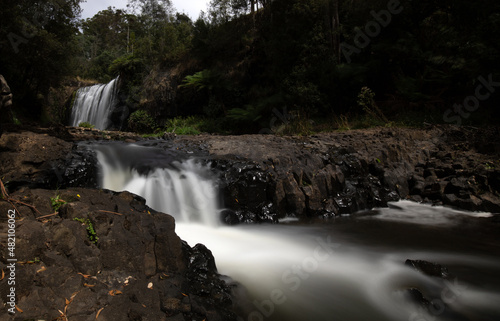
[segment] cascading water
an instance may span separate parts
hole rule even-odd
[[[202,242],[213,252],[219,271],[244,285],[251,300],[241,320],[303,320],[324,321],[328,320],[353,321],[379,320],[383,321],[498,320],[500,316],[500,282],[497,276],[500,260],[494,255],[498,250],[495,233],[491,239],[468,228],[482,220],[474,214],[405,202],[395,203],[393,208],[379,210],[380,215],[345,219],[331,223],[323,222],[318,225],[252,225],[232,227],[220,226],[217,222],[220,207],[215,181],[209,171],[193,160],[175,161],[176,157],[167,153],[138,146],[101,146],[97,149],[102,171],[102,187],[118,191],[128,190],[144,197],[149,205],[157,210],[171,214],[177,218],[176,232],[192,246]],[[405,259],[423,259],[444,264],[457,275],[447,281],[427,276],[404,265]],[[418,288],[430,302],[426,307],[408,299],[409,288]],[[159,157],[164,160],[171,157],[168,167],[155,167]],[[467,227],[459,233],[454,233],[464,221]]]
[[[104,130],[108,128],[110,124],[110,113],[117,102],[116,97],[118,85],[118,77],[107,84],[100,84],[81,88],[77,91],[70,119],[70,126],[78,126],[81,122],[86,122],[94,125],[96,129]]]

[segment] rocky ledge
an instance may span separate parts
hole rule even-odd
[[[245,222],[275,222],[286,215],[294,215],[300,218],[354,213],[361,210],[387,206],[387,202],[405,199],[437,205],[446,205],[467,210],[500,213],[500,128],[479,129],[470,127],[434,126],[424,129],[382,128],[320,134],[308,137],[283,137],[268,135],[224,136],[205,135],[177,137],[171,135],[161,139],[145,139],[135,134],[59,127],[36,132],[30,131],[10,132],[0,139],[0,162],[4,182],[8,183],[10,191],[23,187],[36,188],[97,187],[97,170],[95,154],[78,141],[97,141],[116,140],[124,142],[138,142],[143,145],[167,149],[192,157],[197,157],[210,165],[219,177],[224,196],[224,205],[231,210],[225,211],[223,219],[230,224]]]
[[[298,217],[329,216],[354,213],[361,210],[387,206],[387,202],[405,199],[437,205],[446,205],[467,210],[500,213],[500,135],[498,128],[484,129],[444,126],[425,129],[377,129],[321,134],[310,137],[244,136],[221,137],[209,136],[183,138],[207,147],[212,165],[221,173],[226,206],[234,211],[226,211],[224,218],[228,223],[262,221],[274,221],[278,218],[291,214]]]
[[[38,189],[30,190],[23,188],[0,201],[0,228],[2,240],[7,240],[8,224],[6,214],[16,208],[15,235],[16,239],[14,253],[17,260],[16,268],[11,271],[7,255],[8,251],[6,242],[2,241],[0,247],[0,270],[3,271],[0,282],[0,297],[3,313],[1,320],[199,320],[235,320],[232,308],[230,289],[217,273],[214,259],[210,251],[201,244],[191,248],[175,234],[175,222],[171,216],[157,212],[147,207],[143,199],[126,192],[122,193],[80,188],[55,191]],[[17,305],[12,307],[5,301],[12,287],[17,298]],[[15,315],[6,313],[9,308],[15,310]],[[57,213],[51,215],[55,208],[59,207]]]

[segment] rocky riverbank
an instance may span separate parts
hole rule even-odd
[[[211,252],[200,244],[191,248],[175,234],[175,223],[172,217],[148,208],[142,198],[128,193],[115,193],[93,189],[75,188],[58,191],[22,188],[0,202],[0,212],[5,213],[13,209],[17,211],[15,232],[16,240],[14,253],[17,261],[14,279],[17,302],[15,320],[39,319],[54,320],[59,318],[73,320],[199,320],[234,320],[229,286],[219,279]],[[0,268],[10,276],[6,257],[7,249],[2,241]],[[2,300],[8,297],[7,276],[0,283]],[[7,221],[3,214],[0,224],[2,231],[6,231]],[[55,205],[60,206],[56,215],[44,215],[55,211]],[[1,320],[10,320],[4,316]]]
[[[228,225],[249,222],[274,222],[287,215],[303,218],[322,216],[328,217],[386,205],[390,201],[404,199],[452,206],[477,211],[500,212],[500,146],[498,128],[485,129],[448,127],[432,127],[425,129],[377,129],[321,134],[309,137],[247,136],[216,136],[206,135],[179,137],[168,135],[163,139],[145,139],[134,134],[58,127],[49,129],[11,128],[0,138],[0,165],[6,189],[0,208],[3,214],[0,223],[2,240],[7,236],[7,212],[17,207],[16,236],[16,257],[19,262],[16,269],[18,311],[15,317],[54,319],[63,315],[73,320],[103,319],[172,320],[233,320],[230,289],[218,276],[211,252],[201,245],[191,248],[174,233],[175,222],[171,216],[156,212],[146,206],[143,199],[128,193],[115,193],[98,189],[97,159],[88,142],[104,142],[114,139],[120,143],[134,143],[176,152],[187,157],[195,157],[210,165],[219,178],[227,209],[221,216]],[[2,241],[0,268],[7,272],[7,249]],[[6,275],[0,282],[1,301],[6,299],[8,288]],[[153,165],[141,164],[143,171]],[[162,166],[162,158],[154,165]]]
[[[225,205],[236,212],[227,212],[225,219],[229,222],[248,221],[268,221],[291,214],[299,217],[324,216],[355,213],[360,210],[387,206],[387,202],[403,199],[440,205],[446,205],[473,211],[500,212],[500,149],[498,129],[487,129],[443,127],[434,127],[427,129],[376,129],[324,134],[308,137],[245,136],[223,138],[215,136],[183,138],[206,146],[214,165],[221,173],[225,196]]]

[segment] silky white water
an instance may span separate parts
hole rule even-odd
[[[176,219],[176,233],[193,247],[197,243],[204,243],[213,252],[219,272],[242,284],[248,293],[240,320],[407,320],[411,321],[438,320],[500,320],[500,287],[496,271],[500,270],[500,260],[486,250],[478,253],[467,235],[455,235],[452,230],[458,220],[480,220],[474,216],[486,216],[405,202],[395,203],[392,209],[382,209],[378,216],[369,216],[354,220],[343,220],[334,224],[290,225],[249,225],[233,227],[221,226],[218,221],[220,207],[216,182],[208,170],[193,160],[172,163],[168,168],[157,168],[141,173],[108,146],[97,150],[102,170],[102,187],[117,191],[127,190],[144,197],[152,208],[173,215]],[[423,259],[443,264],[459,274],[448,281],[426,276],[404,265],[405,259]],[[434,304],[428,311],[407,299],[408,288],[417,288]],[[139,154],[145,147],[128,146],[130,154]]]
[[[85,122],[89,123],[95,126],[96,129],[104,130],[109,127],[110,119],[110,112],[116,103],[116,94],[118,82],[118,77],[107,84],[100,84],[81,88],[77,91],[71,114],[70,121],[70,126],[79,126],[80,123]]]

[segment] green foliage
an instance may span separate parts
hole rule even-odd
[[[32,260],[26,261],[26,264],[37,264],[41,262],[40,258],[38,257],[36,257]]]
[[[134,75],[141,72],[143,68],[143,63],[141,59],[137,57],[132,54],[127,54],[116,59],[110,64],[108,69],[110,74],[115,75]]]
[[[167,132],[174,133],[178,135],[197,135],[201,133],[200,128],[203,121],[202,119],[192,116],[184,118],[178,117],[172,119],[168,119],[165,125],[165,131]]]
[[[485,166],[484,164],[486,170],[494,170],[495,168],[495,164],[493,163],[487,162],[486,164],[485,162]]]
[[[77,20],[81,0],[57,0],[37,1],[19,0],[15,5],[4,6],[0,12],[0,66],[15,95],[15,103],[26,108],[15,108],[28,116],[39,117],[38,107],[48,104],[50,88],[59,86],[64,77],[74,75],[106,82],[120,74],[121,78],[120,100],[131,110],[146,109],[161,123],[168,117],[205,113],[213,126],[220,126],[220,130],[238,130],[258,131],[269,126],[273,108],[281,110],[285,107],[302,115],[301,119],[316,119],[334,115],[348,115],[346,119],[337,116],[338,128],[348,128],[389,124],[402,115],[425,109],[426,118],[442,119],[442,112],[476,90],[478,77],[492,74],[495,80],[500,78],[500,70],[497,63],[500,58],[500,2],[491,0],[476,2],[465,0],[422,1],[400,0],[403,12],[391,16],[390,23],[381,27],[380,31],[347,60],[341,49],[341,43],[357,46],[356,41],[367,26],[377,22],[372,13],[387,9],[387,0],[360,1],[342,0],[211,0],[207,12],[193,22],[186,14],[175,13],[170,0],[130,0],[127,10],[109,8],[84,21]],[[145,113],[131,117],[131,129],[142,132],[153,132],[157,126]],[[481,104],[481,112],[499,116],[494,108],[500,101],[497,94]],[[282,96],[279,107],[265,101],[278,93]],[[297,132],[281,122],[275,125],[285,132]],[[485,118],[477,112],[465,122]],[[358,92],[362,87],[371,88],[369,92]],[[377,92],[377,104],[372,96],[371,92]],[[59,109],[51,105],[50,111]]]
[[[73,220],[81,223],[86,226],[87,234],[89,239],[92,243],[97,244],[99,238],[98,237],[93,224],[91,220],[87,218],[74,218]]]
[[[276,128],[274,128],[273,132],[279,135],[294,135],[305,136],[309,135],[313,133],[313,122],[305,117],[296,116]]]
[[[206,69],[195,74],[186,76],[184,80],[182,85],[178,86],[181,88],[188,87],[192,87],[198,90],[207,89],[210,91],[214,90],[216,88],[221,87],[221,77],[216,73],[210,70]]]
[[[54,212],[58,212],[61,206],[67,203],[67,202],[61,199],[59,194],[50,199],[51,201],[51,205],[54,211]]]
[[[252,129],[261,130],[266,128],[272,131],[272,127],[279,126],[284,122],[288,122],[285,102],[282,94],[276,94],[271,96],[262,98],[250,104],[246,105],[242,108],[237,107],[229,110],[227,114],[227,118],[232,121],[238,126],[243,126],[248,129]],[[280,114],[280,111],[286,110]]]
[[[375,94],[371,89],[367,87],[363,87],[358,95],[358,99],[357,101],[358,105],[367,115],[369,117],[374,120],[385,123],[388,123],[388,120],[384,114],[377,105],[374,99],[375,98]]]
[[[256,122],[260,120],[263,116],[262,113],[262,108],[260,108],[260,105],[248,105],[244,107],[246,108],[234,108],[228,111],[227,117],[235,121],[246,122]]]
[[[227,123],[225,123],[224,119],[218,118],[212,118],[196,116],[190,116],[186,117],[176,117],[171,119],[167,119],[165,125],[162,129],[158,129],[152,134],[146,134],[142,137],[161,137],[166,133],[174,133],[178,135],[198,135],[203,132],[210,133],[229,134],[223,129],[229,127]]]
[[[340,131],[346,131],[351,130],[351,127],[348,116],[346,115],[340,115],[334,117],[335,128],[339,130]]]
[[[150,114],[145,110],[138,110],[131,114],[128,120],[128,125],[129,129],[135,132],[142,133],[150,133],[154,132],[157,126],[156,122]]]
[[[86,128],[90,129],[95,128],[95,125],[93,125],[87,122],[82,122],[77,126],[79,127]]]
[[[16,116],[14,112],[12,112],[12,120],[14,124],[15,125],[19,126],[23,124],[22,123]]]
[[[0,12],[0,59],[1,73],[7,80],[12,90],[15,94],[14,102],[17,111],[22,112],[25,117],[36,118],[41,115],[41,107],[45,104],[50,88],[59,86],[65,77],[72,74],[78,46],[74,35],[78,32],[77,25],[77,17],[80,11],[79,0],[53,0],[41,1],[19,0],[14,3],[2,5]]]

